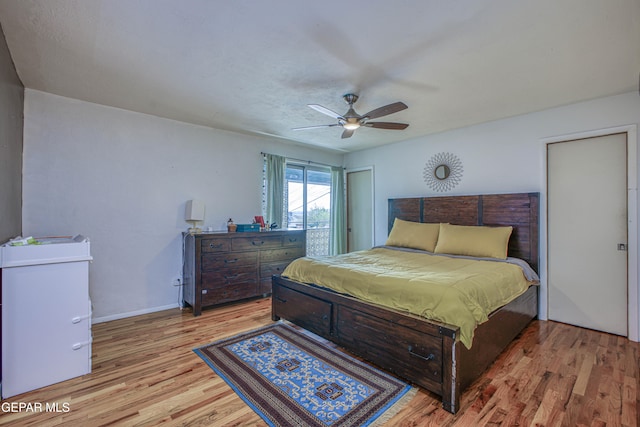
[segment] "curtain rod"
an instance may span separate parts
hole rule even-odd
[[[306,163],[310,165],[317,165],[329,167],[340,167],[345,168],[341,166],[338,166],[307,160],[293,158],[284,156],[287,160],[290,160],[298,162]],[[265,156],[266,155],[271,154],[269,153],[261,152],[261,155]]]

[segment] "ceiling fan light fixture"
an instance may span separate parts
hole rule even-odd
[[[342,97],[349,106],[347,114],[341,115],[327,108],[317,104],[308,104],[308,106],[321,113],[331,117],[337,119],[337,123],[325,125],[314,126],[310,126],[299,128],[294,128],[294,130],[307,129],[313,129],[323,127],[342,126],[344,130],[342,133],[342,138],[349,138],[353,135],[355,131],[361,127],[366,127],[382,129],[399,130],[405,129],[409,125],[404,123],[386,122],[368,122],[369,119],[382,117],[388,115],[401,111],[409,107],[402,102],[397,102],[380,107],[370,111],[364,115],[360,115],[354,110],[353,105],[357,100],[358,96],[354,94],[347,94]]]

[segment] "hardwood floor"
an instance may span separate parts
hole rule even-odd
[[[198,317],[193,317],[190,310],[171,310],[94,325],[93,370],[91,374],[3,400],[0,415],[0,425],[33,426],[144,426],[167,425],[196,426],[266,426],[264,422],[191,350],[195,347],[270,323],[270,299],[262,299],[206,310]],[[534,321],[485,374],[463,394],[461,411],[455,416],[443,410],[438,397],[422,390],[386,425],[393,426],[604,426],[639,426],[640,384],[639,379],[640,345],[623,338],[553,322]],[[11,412],[10,404],[32,404],[20,412]],[[45,412],[46,405],[58,404],[58,412]],[[46,349],[43,349],[43,363],[46,363]],[[37,410],[38,403],[42,405],[42,412]]]

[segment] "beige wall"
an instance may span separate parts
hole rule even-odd
[[[22,196],[22,164],[23,142],[23,120],[24,88],[17,74],[5,40],[4,33],[0,31],[0,243],[21,234],[22,224],[21,218]]]
[[[102,321],[178,306],[179,290],[173,282],[182,276],[182,234],[190,225],[183,219],[187,200],[198,199],[205,203],[205,226],[219,230],[226,229],[226,221],[230,216],[238,223],[248,223],[261,212],[262,186],[262,152],[338,165],[342,164],[342,155],[266,138],[238,134],[53,95],[27,88],[25,92],[25,111],[23,191],[23,228],[25,235],[41,236],[82,234],[90,238],[93,261],[90,268],[90,293],[94,311],[94,321]]]

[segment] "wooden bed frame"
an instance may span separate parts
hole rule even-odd
[[[477,379],[516,336],[537,316],[538,304],[537,286],[532,286],[522,295],[491,314],[489,320],[476,328],[471,349],[467,349],[459,340],[459,328],[365,302],[313,285],[300,283],[277,276],[273,276],[272,320],[285,319],[325,338],[394,374],[441,396],[444,408],[453,414],[459,411],[461,392]],[[430,223],[446,222],[461,225],[510,225],[514,227],[509,243],[509,255],[524,259],[537,271],[538,265],[538,193],[518,193],[510,194],[389,199],[389,230],[395,218]]]

